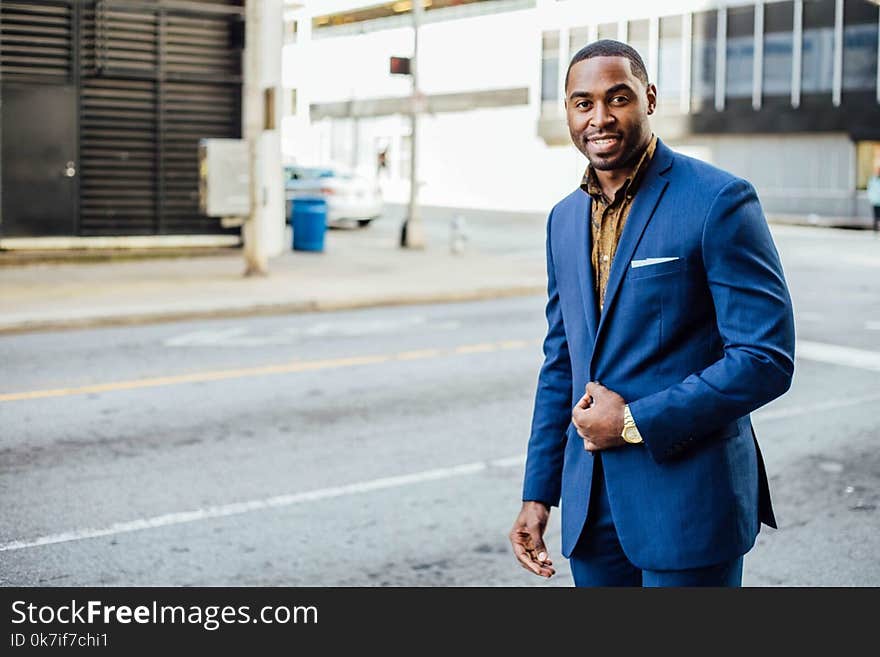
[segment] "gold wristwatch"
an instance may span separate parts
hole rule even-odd
[[[622,437],[627,443],[636,444],[644,442],[636,425],[631,413],[628,405],[625,405],[624,410],[624,425],[622,433]]]

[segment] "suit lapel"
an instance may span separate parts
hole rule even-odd
[[[672,163],[672,151],[658,140],[657,146],[653,160],[646,172],[640,188],[636,194],[616,251],[607,283],[604,307],[595,336],[594,353],[596,344],[611,313],[622,279],[629,268],[632,257],[646,227],[650,221],[668,183],[663,174],[668,170]]]
[[[591,205],[590,198],[586,193],[582,193],[575,210],[574,225],[574,243],[579,285],[584,309],[590,345],[594,342],[596,337],[598,321],[598,304],[594,287],[594,275],[591,263],[591,232],[590,228],[591,214]]]

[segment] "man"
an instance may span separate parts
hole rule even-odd
[[[621,42],[602,40],[586,46],[573,57],[566,79],[565,105],[571,140],[590,162],[582,185],[552,208],[547,225],[548,323],[525,470],[522,508],[509,536],[521,566],[545,578],[555,573],[543,536],[551,508],[561,502],[562,554],[568,557],[576,586],[741,586],[742,556],[753,546],[761,522],[775,528],[766,474],[748,414],[787,391],[793,374],[794,330],[791,303],[777,253],[754,189],[747,181],[674,152],[652,134],[648,117],[655,112],[657,93],[637,52]]]
[[[380,150],[377,154],[377,178],[381,176],[382,174],[387,172],[387,168],[388,164],[387,160],[388,152],[388,148],[387,146]]]

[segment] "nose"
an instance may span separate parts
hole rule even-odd
[[[605,103],[601,102],[597,102],[594,107],[594,110],[591,117],[591,125],[600,129],[611,124],[616,120]]]

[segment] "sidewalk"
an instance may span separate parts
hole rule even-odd
[[[390,235],[377,235],[372,229],[360,231],[327,231],[324,253],[290,251],[270,260],[268,277],[243,277],[244,259],[240,249],[227,254],[101,262],[45,263],[0,267],[0,333],[132,324],[161,321],[342,309],[372,306],[471,300],[546,292],[546,276],[542,242],[526,253],[502,253],[482,252],[471,244],[464,254],[454,255],[446,242],[430,242],[426,251],[402,250]]]
[[[244,258],[240,249],[217,249],[112,253],[66,253],[62,259],[52,254],[0,253],[0,313],[0,334],[57,329],[121,325],[164,321],[343,309],[374,306],[473,300],[546,293],[544,216],[540,214],[492,212],[479,211],[464,254],[450,254],[446,226],[458,209],[428,208],[428,248],[423,251],[402,250],[396,243],[402,209],[365,230],[327,231],[324,253],[290,251],[270,260],[268,278],[244,278]],[[795,222],[771,215],[770,225],[805,224],[803,216]]]

